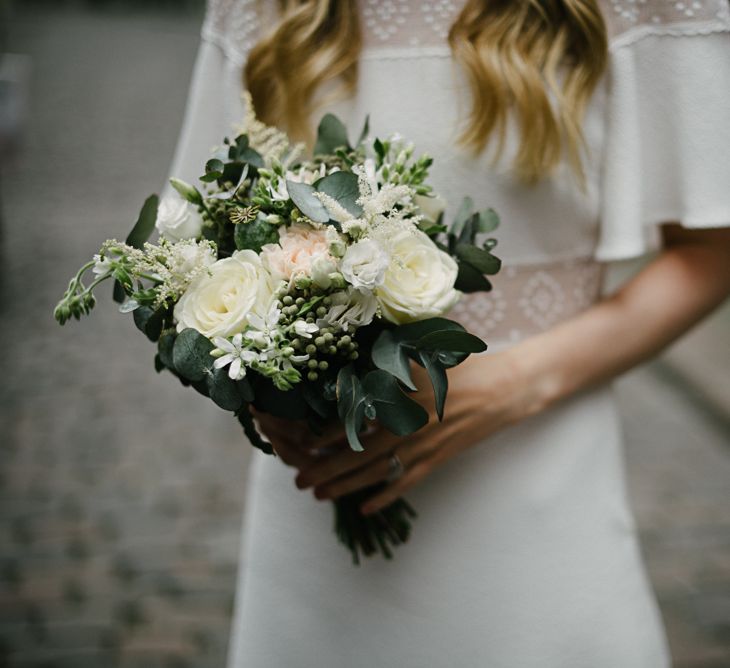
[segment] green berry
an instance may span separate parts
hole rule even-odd
[[[293,298],[289,295],[287,295],[283,297],[282,301],[284,305],[289,306],[294,302]]]
[[[316,371],[312,371],[308,372],[307,377],[309,381],[315,381],[318,379],[318,375]]]
[[[335,355],[337,353],[337,349],[336,346],[332,345],[330,345],[328,349],[328,353],[331,355]]]
[[[318,365],[318,363],[316,359],[309,359],[307,363],[308,368],[315,370],[317,369]]]
[[[317,351],[317,347],[316,346],[312,344],[308,344],[306,348],[305,347],[305,352],[310,355],[314,355]]]
[[[321,371],[325,371],[329,368],[329,363],[325,360],[323,360],[319,362],[318,366]]]
[[[317,347],[321,347],[325,345],[325,339],[323,336],[319,336],[314,339],[314,343]]]

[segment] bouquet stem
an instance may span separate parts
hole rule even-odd
[[[359,565],[361,556],[369,557],[379,552],[387,559],[391,559],[393,555],[392,549],[406,542],[410,535],[413,519],[417,517],[417,513],[405,499],[400,498],[385,508],[369,516],[362,515],[359,508],[365,501],[383,488],[382,483],[344,496],[334,501],[335,517],[335,532],[339,540],[351,553],[354,564]]]

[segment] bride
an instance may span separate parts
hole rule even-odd
[[[650,0],[210,0],[174,173],[192,180],[211,147],[241,116],[241,73],[260,117],[301,137],[311,137],[313,118],[332,110],[351,127],[359,127],[368,112],[373,137],[400,130],[436,159],[431,177],[435,190],[448,196],[450,213],[465,193],[477,194],[477,207],[493,206],[502,217],[499,247],[504,267],[491,293],[466,297],[452,314],[489,343],[490,351],[450,370],[446,416],[406,439],[376,430],[365,437],[366,453],[322,447],[341,439],[337,432],[319,440],[263,415],[260,422],[283,462],[256,452],[249,473],[240,578],[229,661],[231,668],[441,667],[652,668],[670,664],[656,605],[645,575],[625,491],[620,427],[609,381],[653,356],[717,306],[730,291],[730,208],[730,7],[727,0],[684,2]],[[373,559],[356,568],[332,538],[330,499],[384,480],[387,485],[360,509],[370,514],[404,494],[420,512],[412,537],[391,562]],[[601,273],[605,263],[659,250],[652,261],[616,293],[601,297]],[[417,397],[432,411],[427,392]]]

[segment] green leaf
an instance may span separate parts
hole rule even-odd
[[[289,195],[296,207],[307,217],[316,222],[325,223],[329,222],[330,218],[329,214],[323,204],[313,195],[316,191],[314,187],[308,184],[293,182],[287,179],[286,183]]]
[[[246,436],[252,445],[266,454],[273,455],[274,451],[270,443],[264,440],[256,428],[254,421],[249,408],[248,404],[245,404],[236,414],[237,419],[242,426]]]
[[[465,331],[449,330],[442,330],[429,333],[420,338],[415,344],[418,351],[440,351],[470,353],[477,353],[485,351],[487,348],[486,344],[478,337]]]
[[[400,389],[397,379],[387,371],[381,370],[370,371],[363,379],[362,386],[366,393],[368,398],[375,407],[378,420],[390,431],[396,435],[403,436],[410,434],[418,430],[428,422],[428,413],[420,404],[409,397]]]
[[[210,353],[214,346],[207,338],[194,329],[188,328],[180,332],[173,345],[173,366],[178,373],[191,381],[202,381],[210,371],[214,360]]]
[[[456,237],[460,237],[467,219],[471,216],[474,206],[473,200],[469,197],[464,197],[450,227],[450,233]]]
[[[144,244],[149,238],[154,229],[158,211],[159,199],[157,195],[151,195],[145,201],[139,214],[137,221],[126,239],[126,243],[135,248],[142,248]]]
[[[258,376],[254,378],[259,382],[254,383],[255,400],[254,404],[257,409],[275,416],[291,420],[301,420],[306,419],[309,413],[309,408],[303,396],[300,385],[296,385],[293,389],[286,391],[280,390],[273,385],[272,381],[268,378]]]
[[[122,285],[119,281],[115,281],[113,289],[113,300],[117,303],[123,303],[126,298],[126,294]]]
[[[457,278],[455,282],[455,288],[465,293],[470,293],[484,291],[491,291],[492,285],[488,279],[477,269],[469,263],[464,261],[459,261]]]
[[[409,360],[403,347],[403,342],[396,339],[392,330],[385,330],[380,333],[373,346],[371,356],[374,365],[379,368],[390,373],[411,390],[417,390],[411,377]]]
[[[227,368],[222,368],[218,369],[212,369],[210,374],[207,375],[207,381],[209,396],[220,408],[230,411],[238,411],[242,406],[244,401],[236,382],[229,377]]]
[[[344,425],[348,443],[353,451],[362,451],[363,447],[358,437],[358,433],[363,422],[365,409],[365,398],[362,386],[351,365],[347,365],[340,370],[337,379],[337,407],[339,416]]]
[[[413,342],[432,332],[447,330],[452,330],[465,331],[464,327],[459,323],[449,319],[441,317],[434,317],[398,326],[392,331],[397,340],[402,341]]]
[[[162,330],[166,309],[162,308],[156,310],[148,306],[140,306],[133,311],[134,322],[137,328],[145,334],[150,341],[156,342],[159,338]]]
[[[419,357],[430,378],[434,392],[435,406],[439,422],[443,419],[444,406],[448,389],[448,381],[445,369],[439,358],[439,354],[435,352],[419,351]]]
[[[494,231],[499,225],[500,220],[498,214],[493,209],[489,208],[479,213],[478,226],[478,232],[483,233],[488,233]]]
[[[199,178],[202,181],[208,183],[215,181],[223,175],[224,169],[224,163],[218,159],[214,158],[207,161],[205,165],[205,174]]]
[[[176,337],[176,333],[168,331],[160,336],[158,343],[158,352],[161,362],[168,368],[174,370],[173,353],[173,348]]]
[[[338,148],[343,147],[347,149],[351,149],[347,136],[347,131],[345,125],[337,117],[332,114],[326,114],[319,123],[317,134],[317,138],[313,153],[315,155],[333,155]]]
[[[325,418],[330,416],[331,412],[332,402],[326,399],[323,392],[319,388],[312,384],[308,383],[302,383],[302,393],[305,400],[315,413],[321,417]]]
[[[365,121],[362,129],[357,141],[356,146],[360,146],[364,141],[367,137],[369,133],[369,115],[366,115]]]
[[[501,260],[486,250],[470,244],[458,243],[455,248],[455,253],[457,257],[471,265],[483,274],[493,275],[497,273],[501,267]]]
[[[313,184],[317,191],[325,193],[334,199],[349,212],[355,216],[360,216],[363,212],[363,208],[356,202],[360,195],[358,182],[358,178],[353,172],[339,171],[322,178]]]
[[[266,244],[278,242],[279,238],[278,228],[271,224],[260,218],[257,218],[252,221],[245,223],[236,223],[234,230],[234,242],[238,250],[249,249],[253,250],[257,253],[260,253],[262,247]]]
[[[253,402],[255,397],[253,389],[247,377],[245,377],[237,381],[238,390],[240,394],[245,401],[249,403]]]

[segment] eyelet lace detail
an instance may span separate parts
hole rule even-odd
[[[363,58],[422,57],[450,57],[450,52],[446,38],[450,27],[463,7],[466,0],[357,0],[363,33]],[[648,35],[699,35],[730,30],[730,1],[724,0],[598,0],[607,25],[612,50],[637,41]],[[206,16],[202,31],[203,38],[218,45],[233,63],[242,65],[249,50],[266,30],[275,24],[277,17],[277,3],[272,0],[208,0]]]
[[[493,287],[492,292],[465,294],[449,314],[469,331],[483,338],[491,345],[516,342],[535,334],[549,329],[558,323],[576,315],[597,301],[600,295],[602,281],[603,265],[592,259],[578,259],[556,263],[506,267],[492,279]]]

